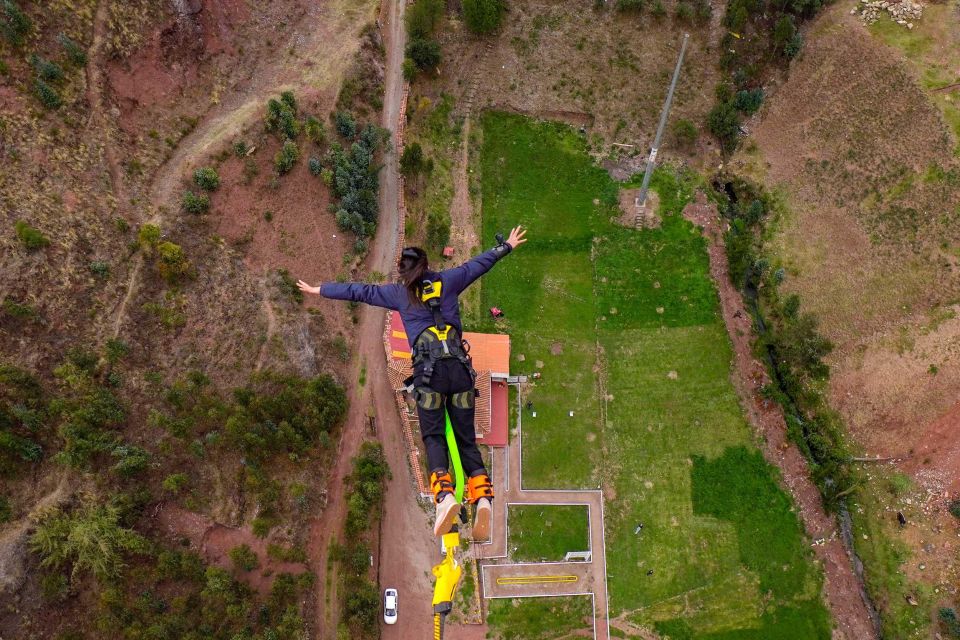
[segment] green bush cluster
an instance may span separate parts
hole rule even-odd
[[[342,138],[352,139],[357,135],[357,124],[355,119],[351,113],[342,110],[336,112],[334,116],[334,124],[337,132]]]
[[[0,32],[7,41],[15,47],[19,47],[23,45],[27,36],[29,36],[33,29],[33,22],[22,10],[17,3],[12,0],[2,0],[0,3]]]
[[[229,552],[229,556],[235,567],[243,571],[249,572],[259,567],[259,559],[256,553],[246,543],[233,548]]]
[[[98,598],[99,614],[96,625],[104,636],[130,639],[177,638],[184,640],[261,640],[300,639],[307,637],[307,631],[298,604],[314,585],[315,577],[310,573],[295,575],[284,573],[277,575],[266,598],[259,597],[247,586],[236,580],[223,568],[206,566],[194,552],[161,550],[155,556],[151,570],[130,571],[103,589]]]
[[[720,142],[723,150],[729,154],[739,145],[738,132],[741,113],[750,114],[759,109],[763,96],[760,86],[768,67],[786,66],[801,50],[803,39],[798,27],[798,22],[812,18],[825,3],[821,0],[786,0],[782,2],[770,2],[766,0],[729,0],[723,20],[726,31],[721,40],[721,66],[734,86],[734,90],[718,93],[716,106],[711,114],[710,129]]]
[[[164,241],[157,244],[157,266],[160,276],[169,284],[175,284],[192,275],[192,266],[181,246],[172,242]]]
[[[470,31],[477,34],[488,34],[498,29],[501,23],[507,7],[505,0],[463,0],[463,12],[465,24]]]
[[[283,144],[281,148],[274,157],[274,167],[279,175],[284,175],[290,172],[296,164],[300,155],[300,150],[296,143],[292,140],[286,140]]]
[[[137,533],[121,525],[119,509],[111,506],[89,502],[70,512],[59,510],[47,513],[38,523],[30,541],[31,549],[42,557],[41,566],[69,569],[72,580],[84,574],[91,574],[101,581],[117,577],[124,565],[124,555],[131,553],[146,553],[149,547],[147,540]]]
[[[740,179],[731,179],[728,186],[735,196],[724,204],[724,212],[731,224],[725,238],[732,282],[743,291],[755,316],[760,349],[772,374],[773,384],[765,391],[783,406],[789,435],[808,459],[812,476],[820,490],[828,507],[837,508],[855,485],[855,478],[849,464],[850,454],[843,433],[842,421],[823,395],[822,388],[829,375],[829,368],[824,360],[833,348],[831,342],[820,334],[816,317],[801,312],[799,297],[781,294],[780,287],[786,272],[774,268],[763,254],[761,240],[767,215],[774,204],[770,197],[759,187]]]
[[[323,170],[323,166],[321,161],[319,158],[311,156],[308,161],[308,168],[311,175],[315,176],[319,176]]]
[[[200,188],[206,191],[214,191],[218,189],[220,185],[220,178],[217,171],[211,167],[203,167],[195,170],[193,177],[195,184]]]
[[[197,215],[205,213],[209,210],[210,204],[210,200],[209,195],[202,193],[197,193],[189,190],[183,193],[182,202],[182,209],[188,213]]]
[[[39,79],[46,82],[59,83],[65,81],[66,77],[62,68],[57,64],[45,58],[33,54],[30,57],[30,63]]]
[[[69,62],[75,66],[82,67],[87,64],[87,55],[85,50],[76,42],[65,34],[61,33],[57,37],[57,41],[63,48]]]
[[[286,91],[281,94],[280,99],[270,99],[267,106],[266,129],[281,138],[295,139],[300,131],[300,124],[297,118],[297,104],[293,92]]]
[[[698,134],[697,126],[691,121],[686,119],[680,119],[671,124],[671,130],[677,145],[682,148],[691,148],[697,140]]]
[[[357,141],[350,146],[349,150],[345,150],[338,144],[334,144],[329,153],[329,164],[333,171],[333,187],[334,195],[339,198],[336,214],[336,220],[340,229],[352,231],[360,240],[372,236],[375,230],[379,213],[377,198],[378,184],[376,172],[372,165],[375,153],[384,137],[384,131],[372,125],[368,124],[361,132]]]
[[[406,13],[406,26],[409,40],[406,48],[403,69],[406,79],[413,80],[418,70],[433,70],[439,65],[441,58],[440,45],[435,36],[442,23],[445,10],[445,3],[441,0],[415,0]]]
[[[960,617],[959,619],[956,612],[953,608],[941,607],[938,612],[938,618],[942,627],[947,634],[949,638],[960,639]]]
[[[30,373],[10,364],[0,363],[0,477],[12,475],[23,463],[30,463],[38,461],[42,455],[41,439],[46,430],[47,407],[42,389],[37,379]]]
[[[369,548],[362,537],[370,528],[375,518],[379,516],[382,506],[384,491],[384,481],[391,476],[381,445],[377,442],[364,442],[353,462],[353,468],[348,480],[347,506],[348,511],[345,527],[347,545],[333,547],[332,556],[344,566],[342,596],[344,620],[356,637],[372,637],[378,627],[379,595],[376,584],[367,577],[369,569]]]
[[[401,172],[405,177],[410,178],[416,177],[422,173],[428,173],[432,171],[433,167],[433,163],[432,159],[425,158],[422,147],[418,142],[412,142],[404,147],[404,151],[401,155],[399,162]]]
[[[28,251],[36,251],[49,245],[50,241],[41,231],[22,220],[17,220],[14,226],[15,232],[18,239]]]
[[[297,304],[302,304],[304,300],[304,293],[298,288],[295,280],[287,269],[278,269],[279,283],[279,287],[282,293],[290,298]]]

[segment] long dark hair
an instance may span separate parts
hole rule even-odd
[[[415,305],[422,304],[421,298],[423,290],[422,279],[428,268],[428,260],[426,252],[418,247],[407,247],[402,250],[400,259],[398,263],[398,274],[401,281],[407,291],[410,302]]]

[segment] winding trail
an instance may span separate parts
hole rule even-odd
[[[169,210],[176,210],[175,196],[177,188],[193,164],[216,150],[258,117],[267,99],[285,90],[296,90],[305,87],[324,87],[337,86],[352,61],[359,44],[358,34],[373,18],[374,3],[348,0],[332,0],[314,9],[304,21],[291,30],[287,42],[277,45],[277,51],[296,49],[299,59],[311,61],[310,65],[294,64],[287,58],[278,56],[269,64],[251,75],[250,79],[225,95],[219,105],[211,108],[197,127],[180,142],[171,156],[155,173],[147,190],[153,213],[144,221],[161,227]],[[117,338],[122,330],[128,305],[137,293],[144,256],[139,252],[134,259],[123,297],[115,308],[111,337]],[[100,71],[95,70],[96,77],[101,84]]]

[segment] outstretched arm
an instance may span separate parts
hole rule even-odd
[[[461,265],[447,271],[449,286],[458,293],[464,290],[477,279],[491,269],[498,260],[505,256],[518,246],[527,241],[524,237],[527,231],[520,226],[511,229],[509,237],[505,242],[473,258]]]
[[[344,283],[328,282],[314,287],[299,279],[297,285],[300,290],[305,293],[320,295],[325,298],[354,301],[395,310],[399,308],[403,293],[396,284],[380,285],[375,285],[360,283]]]

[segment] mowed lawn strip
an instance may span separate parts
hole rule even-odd
[[[554,562],[563,561],[567,552],[589,551],[590,547],[588,526],[589,520],[588,507],[584,505],[542,505],[534,504],[524,505],[509,505],[508,514],[509,537],[508,544],[510,557],[516,562],[539,561]]]
[[[695,178],[658,169],[652,183],[661,200],[661,228],[641,231],[615,226],[617,186],[586,154],[584,139],[568,127],[496,112],[483,116],[483,243],[492,244],[494,234],[521,222],[529,227],[531,241],[484,278],[481,307],[499,306],[508,313],[505,320],[476,319],[487,329],[511,333],[514,373],[543,373],[529,394],[538,417],[523,410],[524,486],[542,488],[596,487],[601,480],[606,491],[606,541],[611,613],[674,638],[830,638],[829,617],[819,597],[820,579],[790,501],[777,484],[777,473],[759,455],[730,381],[731,349],[718,309],[703,238],[680,214],[692,195]],[[511,535],[520,526],[525,540],[539,524],[511,520]],[[494,616],[491,627],[503,633]]]
[[[497,631],[496,637],[502,640],[555,640],[582,629],[591,629],[593,624],[592,600],[590,596],[563,596],[514,599],[494,599],[489,601],[487,619],[489,626]]]

